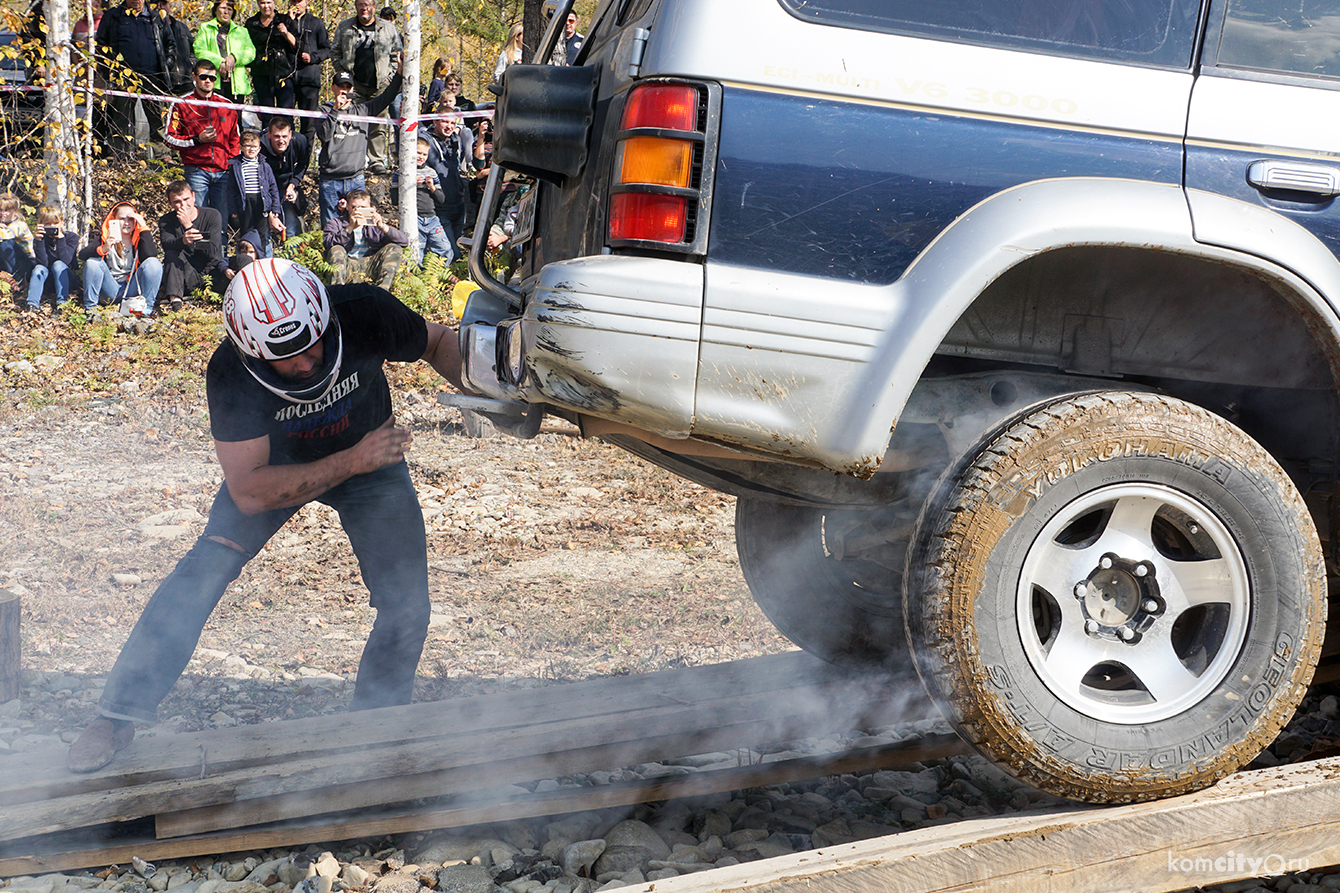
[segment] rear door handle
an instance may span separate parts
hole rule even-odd
[[[1247,170],[1248,183],[1259,189],[1282,190],[1301,192],[1327,197],[1340,194],[1340,168],[1303,162],[1268,160],[1259,160],[1251,163]]]

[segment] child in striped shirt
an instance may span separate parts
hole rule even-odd
[[[240,137],[241,154],[230,162],[229,170],[232,175],[228,180],[228,224],[234,232],[244,235],[254,231],[261,242],[264,257],[273,256],[272,235],[282,242],[285,236],[281,215],[281,200],[273,172],[269,164],[260,157],[260,134],[255,131],[244,131]]]

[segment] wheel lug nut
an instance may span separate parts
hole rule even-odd
[[[1188,531],[1192,534],[1199,534],[1200,530],[1197,524],[1190,524],[1188,527]]]
[[[1119,637],[1124,641],[1131,641],[1135,636],[1135,631],[1127,627],[1121,627],[1118,631]]]
[[[1134,572],[1137,577],[1143,577],[1147,575],[1149,571],[1148,567],[1142,563],[1136,567]]]
[[[1094,634],[1098,632],[1100,628],[1100,624],[1094,620],[1088,620],[1085,625],[1085,629],[1087,633]]]
[[[1074,593],[1076,597],[1084,597],[1087,591],[1087,586],[1085,582],[1082,581],[1074,586]]]
[[[1142,604],[1142,609],[1149,614],[1158,610],[1158,603],[1152,599],[1147,599]]]
[[[1104,569],[1110,569],[1113,564],[1111,557],[1104,556],[1100,561],[1100,566]]]

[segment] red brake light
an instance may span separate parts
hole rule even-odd
[[[612,196],[609,217],[609,234],[611,239],[631,239],[673,243],[682,241],[686,235],[688,203],[685,197],[644,193],[622,193]]]
[[[697,126],[699,92],[695,87],[675,84],[652,84],[635,88],[630,94],[623,114],[622,129],[652,127],[688,131],[694,131]]]

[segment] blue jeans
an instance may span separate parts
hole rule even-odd
[[[350,710],[410,703],[418,660],[427,634],[430,611],[423,515],[405,462],[349,479],[319,497],[319,501],[336,509],[352,546],[377,614],[360,662]],[[252,516],[241,514],[224,484],[215,498],[204,533],[152,595],[111,671],[100,700],[100,712],[106,717],[156,722],[157,707],[188,664],[209,615],[246,564],[299,508],[277,509]],[[237,543],[241,551],[210,538],[219,537]]]
[[[100,296],[110,303],[118,304],[128,296],[144,295],[146,303],[146,313],[153,310],[163,276],[162,262],[155,256],[141,261],[134,275],[124,284],[117,281],[104,260],[99,257],[87,259],[83,267],[84,309],[91,310],[98,305]]]
[[[362,173],[353,177],[344,179],[320,178],[318,182],[320,214],[321,227],[323,231],[328,223],[339,213],[338,202],[354,189],[366,189],[365,177]]]
[[[226,224],[228,217],[227,190],[229,171],[216,172],[206,171],[198,167],[184,166],[184,178],[194,192],[196,207],[209,207],[219,211]]]
[[[436,215],[418,215],[418,222],[419,244],[417,258],[417,263],[422,266],[426,252],[431,252],[445,258],[448,264],[452,259],[452,250],[440,220]]]
[[[29,286],[27,304],[33,310],[39,309],[46,282],[49,276],[53,279],[56,293],[56,307],[62,306],[69,297],[70,292],[69,277],[69,268],[63,261],[57,260],[49,267],[42,265],[36,265],[31,272]]]
[[[0,271],[8,272],[20,281],[29,275],[35,263],[34,259],[26,253],[16,238],[0,240]]]
[[[439,219],[443,227],[451,252],[448,258],[448,264],[462,256],[458,241],[464,233],[465,219],[465,209],[463,205],[453,211],[443,212],[439,210]]]

